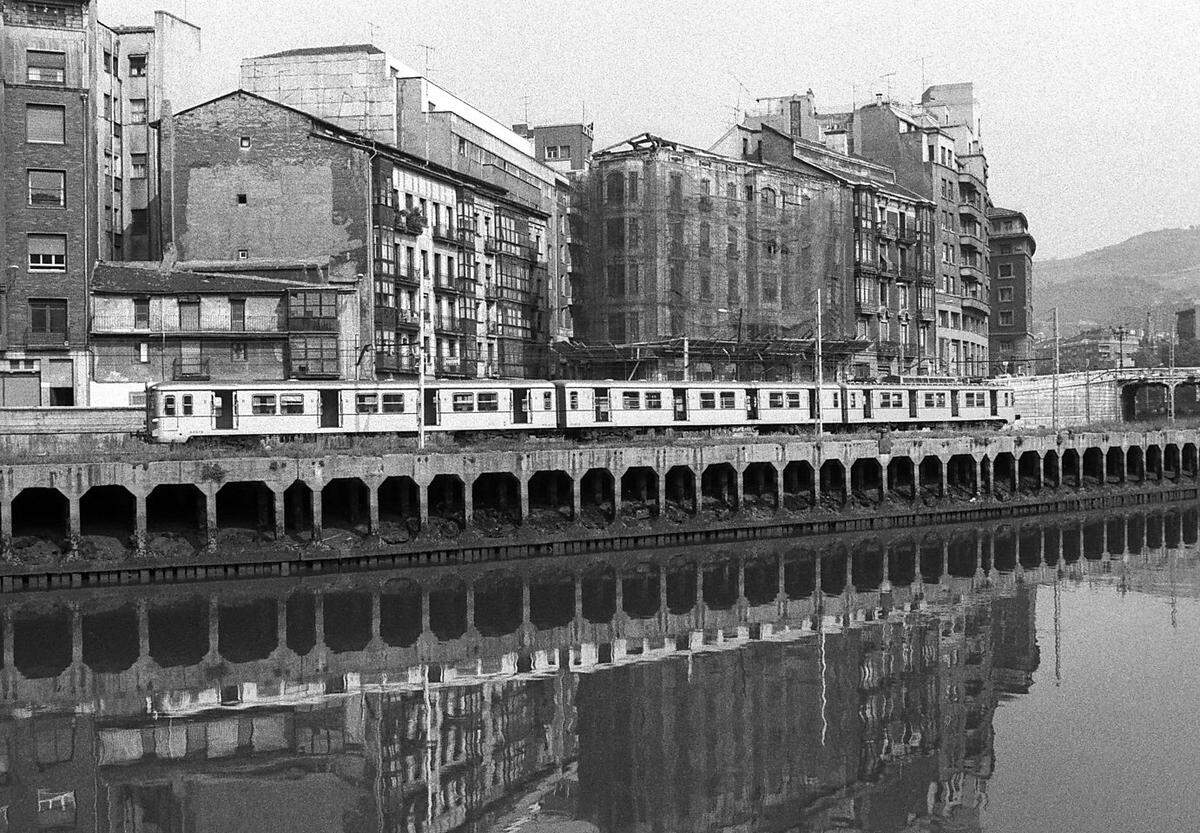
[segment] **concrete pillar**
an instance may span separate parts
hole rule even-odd
[[[427,526],[429,515],[429,500],[428,496],[429,492],[430,484],[422,484],[418,483],[416,490],[417,498],[417,508],[418,520],[422,530]]]
[[[312,538],[314,541],[319,540],[323,537],[323,525],[322,512],[323,512],[321,483],[314,484],[310,484],[311,502],[312,532]]]
[[[473,489],[474,483],[468,483],[464,482],[463,489],[464,528],[469,529],[473,526],[474,520]]]
[[[0,556],[7,552],[11,545],[13,534],[12,503],[12,496],[6,492],[0,494]]]
[[[216,498],[217,490],[214,488],[205,490],[205,530],[206,536],[209,546],[215,545],[218,525],[217,524],[217,503]]]
[[[518,490],[519,504],[520,522],[523,523],[529,518],[529,479],[518,475]]]
[[[148,601],[144,596],[138,599],[136,608],[139,651],[139,661],[143,661],[149,659],[150,655],[148,609]]]
[[[473,584],[468,584],[465,595],[465,604],[466,628],[468,633],[475,632],[475,593]]]
[[[666,503],[666,472],[655,470],[656,480],[656,493],[657,515],[663,516]]]
[[[1083,471],[1084,473],[1083,460],[1084,454],[1081,452],[1076,454],[1076,489],[1082,489],[1083,485]]]
[[[852,595],[857,592],[856,588],[853,582],[853,553],[848,549],[846,554],[845,565],[845,585],[847,593]]]
[[[784,481],[784,468],[781,467],[777,469],[775,480],[775,505],[777,511],[784,509],[785,486]]]
[[[943,498],[947,495],[948,489],[948,460],[939,457],[940,483],[939,490],[939,497]]]
[[[619,568],[615,575],[615,586],[614,590],[615,600],[615,618],[619,619],[623,617],[624,613],[623,604],[623,579]]]
[[[530,625],[531,619],[531,588],[527,577],[524,577],[522,581],[521,593],[522,617],[522,625],[526,626]]]
[[[578,573],[574,575],[574,617],[577,623],[584,621],[583,606],[583,579],[582,575]]]
[[[581,482],[579,478],[573,478],[570,486],[572,499],[572,520],[576,522],[580,521],[582,508]]]
[[[620,517],[622,508],[621,479],[614,472],[613,477],[613,510],[614,520]]]
[[[285,490],[282,488],[274,488],[272,491],[274,506],[274,522],[275,536],[277,540],[281,540],[285,537],[286,523],[286,511]]]
[[[80,503],[82,497],[77,494],[70,494],[67,496],[68,504],[68,535],[72,542],[77,541],[81,534]]]
[[[13,605],[4,605],[2,612],[2,626],[3,630],[2,637],[3,665],[5,669],[14,669],[15,665],[14,638],[14,629],[13,625],[14,609]]]
[[[135,530],[134,537],[136,550],[141,551],[145,549],[148,532],[147,507],[147,495],[141,491],[134,493],[135,511]]]
[[[980,458],[972,457],[972,461],[974,474],[973,489],[973,495],[978,496],[983,493],[982,482],[982,463]]]
[[[380,527],[379,481],[366,481],[367,493],[369,533],[373,534],[378,534]]]
[[[421,610],[420,617],[422,634],[428,634],[430,631],[430,592],[428,588],[422,586],[421,593],[421,601],[420,599]],[[470,624],[468,619],[468,625]]]
[[[948,555],[949,545],[948,541],[943,540],[941,544],[941,556],[940,583],[947,583],[950,577],[948,570]]]

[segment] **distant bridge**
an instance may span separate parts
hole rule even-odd
[[[1007,379],[1014,388],[1016,405],[1022,424],[1032,427],[1052,425],[1056,399],[1058,426],[1067,427],[1107,422],[1129,422],[1145,420],[1167,419],[1169,415],[1169,393],[1174,396],[1175,415],[1180,418],[1200,416],[1200,367],[1133,368],[1080,371],[1057,374],[1057,381],[1053,374]]]

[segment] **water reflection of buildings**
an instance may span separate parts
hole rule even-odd
[[[1039,660],[1034,627],[1034,585],[1055,577],[1118,576],[1137,567],[1127,553],[1161,537],[1166,546],[1195,543],[1194,511],[1090,517],[923,532],[919,538],[812,540],[770,551],[617,556],[564,574],[560,564],[525,564],[497,577],[492,569],[455,568],[346,576],[316,582],[210,585],[156,591],[29,595],[4,606],[0,736],[0,832],[61,828],[102,833],[206,833],[210,831],[472,831],[809,830],[978,830],[992,764],[992,715],[999,699],[1027,691]]]

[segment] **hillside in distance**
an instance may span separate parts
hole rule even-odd
[[[1152,327],[1159,329],[1172,326],[1170,316],[1175,308],[1200,298],[1200,225],[1143,233],[1118,243],[1071,258],[1034,261],[1034,299],[1036,319],[1045,330],[1054,307],[1059,307],[1060,329],[1064,335],[1087,327],[1123,325],[1139,328],[1145,327],[1148,310],[1152,317]]]

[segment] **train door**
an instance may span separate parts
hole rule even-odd
[[[423,421],[426,426],[435,426],[439,424],[438,391],[437,389],[426,388],[424,393],[423,414]]]
[[[959,391],[951,389],[950,394],[951,417],[959,417]]]
[[[605,388],[596,388],[594,391],[594,414],[596,423],[606,423],[611,421],[611,411],[609,393],[609,389]]]
[[[868,420],[872,418],[873,403],[870,389],[863,389],[862,393],[864,398],[863,413],[864,419]]]
[[[910,419],[916,419],[918,415],[918,403],[919,391],[910,389],[907,393],[908,395],[908,414]]]
[[[674,420],[678,422],[682,422],[687,420],[687,389],[683,388],[675,388],[673,391],[673,412]]]
[[[759,420],[758,393],[757,389],[746,389],[746,400],[747,418],[751,421]]]
[[[341,415],[339,391],[335,389],[324,389],[319,391],[319,410],[320,420],[319,424],[321,428],[336,428],[341,426]]]
[[[214,427],[219,430],[232,430],[235,426],[234,420],[235,398],[233,390],[218,390],[213,392],[213,407]]]
[[[991,416],[998,416],[998,392],[994,389],[989,391],[990,405],[990,412]]]
[[[513,391],[513,420],[514,424],[526,424],[530,422],[529,405],[529,389],[525,388],[515,388]]]

